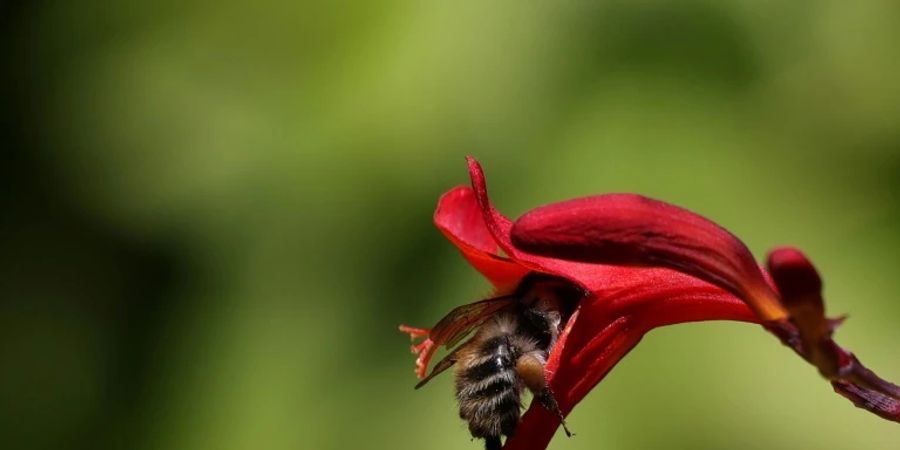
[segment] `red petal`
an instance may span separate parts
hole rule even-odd
[[[481,210],[476,200],[473,190],[467,186],[459,186],[443,194],[439,200],[434,215],[434,222],[437,227],[472,248],[486,254],[497,254],[497,244],[485,224]]]
[[[460,251],[470,264],[490,281],[499,290],[510,289],[516,285],[527,272],[525,268],[514,262],[497,254],[497,244],[492,235],[487,229],[482,212],[471,188],[462,186],[450,190],[441,197],[434,215],[434,222],[439,229]]]
[[[522,250],[547,256],[585,262],[639,266],[667,267],[700,278],[723,288],[744,299],[759,316],[767,320],[783,319],[786,314],[745,245],[725,229],[696,214],[669,204],[633,194],[610,194],[560,202],[532,210],[517,221],[511,232],[513,244]]]

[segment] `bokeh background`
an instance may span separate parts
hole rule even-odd
[[[762,258],[768,249],[787,242],[804,248],[823,271],[830,314],[851,314],[838,339],[888,379],[900,380],[900,57],[900,3],[889,1],[566,1],[362,2],[221,1],[135,2],[2,1],[2,206],[0,210],[0,447],[7,449],[479,449],[457,418],[449,375],[413,392],[413,359],[397,323],[429,326],[451,307],[480,298],[490,289],[430,224],[435,201],[447,188],[468,182],[462,157],[469,152],[482,159],[497,207],[512,216],[549,201],[608,191],[635,191],[689,207],[733,229]],[[900,427],[857,409],[833,393],[811,368],[754,325],[706,322],[655,330],[569,417],[575,439],[556,438],[553,449],[897,449]]]

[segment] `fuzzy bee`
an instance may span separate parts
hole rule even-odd
[[[545,275],[531,274],[524,279],[512,294],[500,296],[461,306],[451,311],[432,328],[430,333],[436,344],[451,348],[476,329],[473,337],[459,345],[438,363],[431,372],[416,385],[416,390],[448,368],[455,365],[455,385],[460,417],[467,422],[471,436],[485,440],[485,450],[501,449],[501,436],[511,436],[518,426],[522,407],[522,393],[526,387],[544,407],[558,416],[567,435],[571,436],[557,402],[546,380],[544,367],[556,341],[578,302],[585,295],[582,290],[563,280]]]

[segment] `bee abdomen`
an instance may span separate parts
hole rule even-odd
[[[520,389],[515,370],[515,365],[505,336],[486,341],[482,347],[483,356],[459,373],[457,381],[457,396],[460,407],[460,417],[468,422],[472,436],[479,437],[510,435],[514,432],[518,422],[521,408],[520,397]]]

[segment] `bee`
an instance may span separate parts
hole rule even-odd
[[[563,415],[546,379],[544,368],[550,353],[579,300],[585,296],[585,292],[571,283],[556,277],[539,274],[528,274],[512,293],[461,306],[451,311],[431,329],[431,335],[437,345],[443,344],[450,349],[474,330],[474,336],[459,345],[434,366],[433,370],[414,387],[419,389],[437,375],[455,365],[455,386],[460,418],[467,422],[472,438],[485,439],[485,450],[500,450],[502,436],[509,437],[515,433],[521,416],[523,391],[526,387],[541,405],[558,417],[567,435],[572,436],[565,423]]]

